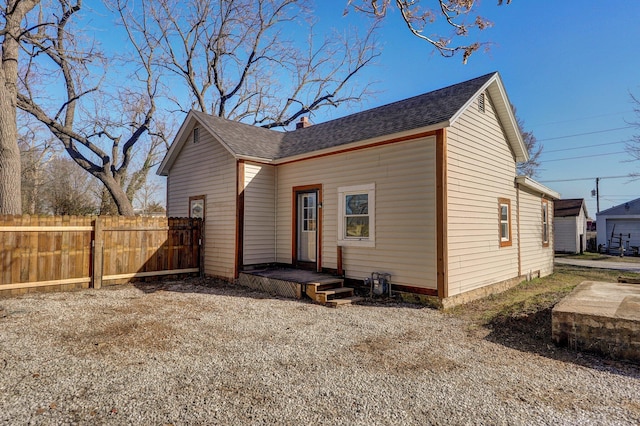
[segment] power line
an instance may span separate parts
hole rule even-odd
[[[571,119],[559,121],[542,123],[540,124],[536,124],[532,125],[528,123],[528,126],[533,127],[538,127],[556,124],[560,124],[564,123],[580,121],[595,118],[599,118],[608,116],[621,115],[635,112],[632,109],[627,111],[617,112],[597,115],[580,117],[578,118]]]
[[[544,163],[550,162],[559,161],[571,160],[588,158],[605,156],[623,154],[627,152],[625,151],[621,151],[617,152],[602,154],[597,154],[582,156],[570,157],[562,158],[558,159],[544,160]]]
[[[624,140],[622,141],[610,142],[598,144],[588,145],[577,147],[559,149],[551,150],[544,150],[542,154],[557,152],[573,150],[585,149],[595,147],[612,145],[625,143],[629,142],[628,140]]]
[[[599,180],[606,179],[613,179],[628,178],[632,178],[628,175],[624,175],[622,176],[615,176],[595,177],[575,178],[571,179],[549,180],[542,180],[538,182],[543,183],[560,182],[581,181],[590,180],[601,179]]]
[[[574,137],[581,136],[589,135],[608,132],[610,131],[621,130],[636,127],[634,126],[631,125],[623,127],[615,128],[601,130],[589,132],[577,134],[567,135],[555,137],[544,139],[537,139],[538,142],[546,141],[555,140]]]

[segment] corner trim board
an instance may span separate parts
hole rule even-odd
[[[239,272],[243,269],[243,256],[244,234],[244,205],[245,201],[244,192],[245,165],[244,160],[237,160],[237,180],[236,209],[236,247],[235,254],[234,277],[236,280],[239,276]]]
[[[436,221],[437,230],[436,234],[437,268],[437,294],[439,298],[443,299],[448,297],[448,278],[447,267],[448,263],[447,244],[448,209],[447,188],[447,152],[446,148],[447,140],[447,136],[446,129],[441,129],[436,131],[436,156],[435,160],[436,176]]]

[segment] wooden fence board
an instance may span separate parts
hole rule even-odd
[[[73,216],[45,217],[26,216],[0,216],[0,295],[51,288],[64,290],[82,287],[86,288],[91,282],[98,289],[104,279],[114,281],[126,281],[137,278],[199,272],[201,252],[198,245],[202,231],[202,223],[199,219],[100,217],[77,217]],[[94,242],[102,245],[100,252],[94,246]],[[96,275],[98,267],[101,276]]]

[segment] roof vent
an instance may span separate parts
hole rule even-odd
[[[199,127],[195,127],[193,130],[193,138],[192,140],[194,144],[199,142]]]
[[[485,94],[483,93],[479,95],[478,100],[478,111],[484,113],[485,111]]]
[[[299,122],[297,123],[296,124],[296,129],[299,129],[309,127],[311,126],[311,124],[306,116],[302,116],[304,117],[301,117]]]

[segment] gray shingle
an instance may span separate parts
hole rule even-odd
[[[562,199],[554,201],[554,217],[574,217],[579,216],[581,210],[582,210],[584,199]]]
[[[206,122],[222,141],[237,155],[256,157],[268,159],[281,159],[382,136],[438,124],[451,119],[480,89],[496,73],[491,73],[474,79],[403,100],[326,122],[288,132],[270,130],[220,118],[197,112],[198,118]]]

